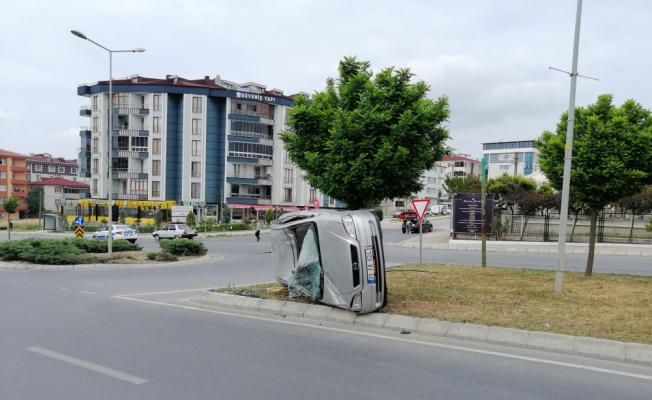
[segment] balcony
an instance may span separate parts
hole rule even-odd
[[[12,165],[11,167],[11,171],[14,172],[28,172],[29,170],[26,166],[22,166]]]
[[[12,198],[13,197],[22,198],[26,198],[28,193],[27,192],[26,190],[18,190],[14,189],[11,193]]]
[[[141,104],[136,107],[132,107],[128,105],[113,105],[112,114],[125,115],[149,115],[149,107],[145,104]]]
[[[90,118],[92,111],[91,113],[91,108],[89,105],[85,105],[80,107],[80,111],[79,115],[82,116],[89,116]]]
[[[123,146],[113,147],[112,152],[112,157],[117,157],[124,158],[128,157],[133,158],[148,158],[149,156],[148,147],[139,147],[133,146],[129,147]]]
[[[249,116],[263,118],[271,120],[275,119],[274,118],[273,113],[264,112],[260,112],[248,110],[242,110],[232,109],[230,113],[236,115]]]
[[[249,174],[235,173],[232,172],[227,174],[227,182],[232,183],[255,184],[272,185],[272,175],[253,174]]]
[[[90,157],[91,153],[91,147],[89,146],[84,146],[86,147],[82,147],[78,148],[78,153],[79,157]]]
[[[30,182],[26,179],[20,178],[16,178],[18,179],[11,179],[12,186],[13,185],[24,185]]]
[[[79,136],[82,137],[90,137],[91,135],[91,127],[89,126],[83,126],[81,127],[80,128],[80,132]]]
[[[148,200],[148,198],[147,194],[137,194],[117,193],[113,193],[112,195],[112,199],[115,200]]]
[[[152,193],[152,197],[160,197],[160,191],[154,191],[153,189]]]
[[[115,127],[112,131],[112,136],[135,137],[149,137],[149,128],[146,126],[144,126],[143,129],[125,129],[128,127]]]
[[[272,141],[273,140],[273,136],[271,135],[259,133],[250,132],[238,131],[231,131],[230,130],[229,135],[233,136],[246,137],[255,138]]]

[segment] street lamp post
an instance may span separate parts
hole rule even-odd
[[[108,152],[108,190],[107,194],[108,210],[108,235],[107,239],[108,245],[108,253],[111,254],[113,241],[112,232],[112,198],[111,194],[112,190],[112,141],[113,121],[112,108],[113,110],[112,91],[112,54],[122,52],[145,52],[144,48],[140,47],[130,50],[111,50],[90,39],[79,30],[71,30],[72,34],[82,39],[87,40],[108,52],[110,56],[109,69],[110,74],[109,85],[109,106],[108,113],[109,121],[107,138]]]

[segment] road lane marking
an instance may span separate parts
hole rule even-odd
[[[95,295],[96,295],[99,293],[87,291],[80,291],[80,293],[90,294]]]
[[[524,356],[452,345],[414,340],[388,336],[365,332],[361,332],[344,329],[284,320],[279,320],[271,318],[237,314],[228,312],[212,310],[155,301],[126,297],[128,295],[117,295],[112,297],[120,299],[179,308],[184,309],[255,320],[271,322],[311,328],[336,332],[383,339],[447,349],[519,360],[584,370],[652,381],[652,376],[632,373],[609,369],[551,360],[533,357]]]
[[[52,351],[36,347],[30,347],[25,350],[30,351],[65,362],[101,373],[112,377],[136,384],[141,384],[147,382],[147,380],[131,375],[102,366],[68,356]]]

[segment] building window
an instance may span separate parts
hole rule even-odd
[[[93,179],[92,182],[92,194],[98,195],[98,179]]]
[[[252,101],[240,100],[233,99],[231,103],[231,114],[254,116],[255,117],[261,117],[269,119],[274,119],[274,106],[265,103],[261,103]]]
[[[511,155],[509,154],[499,154],[499,160],[502,161],[509,161],[511,159]]]
[[[6,172],[2,171],[4,172],[0,172],[0,178],[2,179],[6,179]]]
[[[7,189],[6,185],[0,185],[0,192],[6,192],[7,190]]]
[[[160,197],[160,181],[152,181],[152,196],[155,197]]]
[[[62,191],[62,187],[58,186],[55,186],[54,191],[56,193],[61,193]]]
[[[312,188],[309,191],[309,201],[316,199],[316,189]]]
[[[131,141],[132,151],[139,151],[144,152],[148,151],[148,137],[143,137],[137,136],[139,137],[131,137]]]
[[[93,120],[92,132],[96,133],[99,132],[99,117],[94,117]]]
[[[160,155],[161,153],[161,139],[153,139],[152,144],[152,154]]]
[[[148,181],[146,180],[136,179],[132,179],[131,182],[131,189],[130,194],[143,195],[147,195],[148,191],[147,185]]]
[[[161,174],[161,161],[159,160],[152,160],[152,175],[155,176],[160,176]]]
[[[286,202],[291,202],[293,201],[292,194],[292,188],[284,188],[284,197],[283,201]]]
[[[295,172],[291,169],[284,169],[284,183],[293,183],[293,172]]]
[[[92,111],[99,111],[98,98],[98,96],[96,95],[92,97]]]
[[[113,106],[119,108],[128,108],[128,94],[126,93],[114,93],[113,96]]]
[[[234,164],[233,167],[233,177],[240,177],[240,165],[238,164]]]
[[[153,110],[156,111],[160,111],[161,109],[160,101],[161,99],[161,95],[153,95]]]
[[[159,133],[161,132],[160,127],[161,117],[153,117],[152,131],[155,133]]]
[[[6,159],[4,158],[0,158],[0,165],[6,165]]]
[[[454,163],[454,166],[457,167],[464,167],[465,165],[465,163],[461,161],[458,161]]]
[[[71,167],[71,174],[77,174],[77,167]]]
[[[58,167],[58,172],[61,173],[65,173],[65,167],[61,166]]]
[[[436,184],[436,178],[434,177],[428,177],[427,179],[427,183],[430,184]]]
[[[99,160],[97,159],[92,159],[92,174],[99,174]]]
[[[201,119],[193,119],[192,122],[192,134],[195,135],[201,135]]]
[[[427,192],[425,193],[430,194],[436,194],[436,189],[434,188],[427,188]]]
[[[192,100],[192,112],[195,113],[201,113],[202,111],[202,99],[203,98],[194,96]]]
[[[271,146],[256,143],[240,142],[229,141],[229,151],[228,156],[235,157],[253,158],[264,159],[273,159],[273,147]]]
[[[99,154],[100,150],[99,147],[99,138],[93,138],[92,147],[92,153],[97,154]]]
[[[291,159],[290,158],[287,150],[285,149],[283,149],[283,155],[284,163],[292,163]]]
[[[199,183],[191,183],[191,198],[195,199],[200,198],[201,186],[201,184]]]
[[[200,178],[201,176],[201,163],[199,162],[192,162],[191,165],[191,177],[196,178]]]
[[[52,172],[52,173],[56,172],[56,167],[54,166],[48,166],[48,172]]]
[[[499,170],[505,171],[510,169],[511,166],[509,165],[499,165]]]
[[[201,150],[200,152],[201,145],[201,141],[195,140],[193,140],[191,144],[191,155],[194,156],[201,156]]]

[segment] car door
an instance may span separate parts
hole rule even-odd
[[[104,226],[97,231],[96,237],[99,239],[107,239],[108,237],[108,227]]]
[[[165,227],[162,230],[161,238],[163,238],[167,239],[171,238],[170,233],[170,229],[173,227],[169,225]]]

